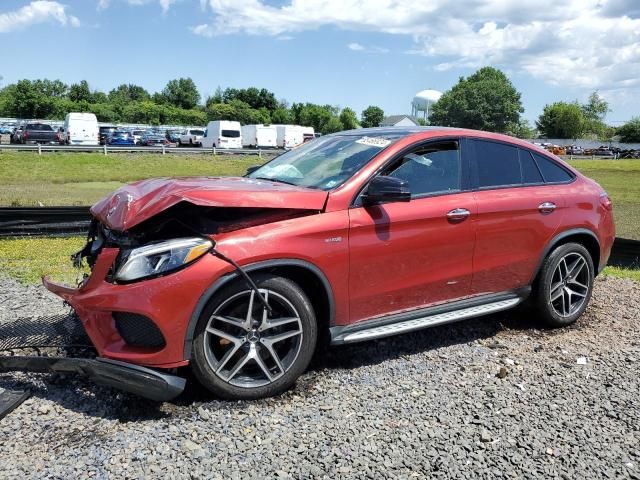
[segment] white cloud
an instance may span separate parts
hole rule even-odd
[[[126,0],[127,3],[132,6],[139,6],[146,5],[152,3],[158,3],[161,8],[163,13],[167,13],[169,10],[172,4],[176,3],[181,0]],[[98,10],[106,9],[110,4],[112,0],[99,0],[97,5]]]
[[[39,24],[52,21],[57,22],[63,26],[69,25],[73,27],[77,27],[81,24],[78,18],[67,13],[67,7],[57,1],[41,0],[29,2],[29,4],[17,10],[3,13],[0,13],[0,33],[6,33],[22,29],[35,24]]]
[[[526,73],[545,82],[606,90],[640,88],[640,2],[636,0],[512,0],[434,0],[426,1],[404,0],[291,0],[278,7],[263,0],[200,0],[212,15],[210,22],[192,28],[193,33],[209,37],[238,33],[279,36],[330,26],[351,31],[367,31],[407,36],[415,44],[408,52],[437,60],[436,69],[472,68],[489,64]],[[385,49],[353,43],[347,46],[350,50],[382,53]]]
[[[361,52],[368,53],[380,54],[389,52],[389,49],[377,46],[365,46],[358,43],[351,43],[347,45],[348,49]]]

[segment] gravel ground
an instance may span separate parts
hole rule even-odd
[[[0,478],[144,477],[149,478],[410,478],[414,477],[535,478],[640,478],[640,284],[627,279],[598,278],[591,307],[575,327],[553,331],[536,329],[535,319],[520,312],[511,312],[385,340],[332,349],[321,363],[301,378],[295,389],[275,399],[234,403],[217,401],[195,386],[176,402],[159,405],[71,378],[16,374],[0,374],[0,387],[31,388],[34,396],[0,422]],[[26,289],[7,279],[0,280],[0,321],[22,314],[60,313],[61,305],[39,287]]]

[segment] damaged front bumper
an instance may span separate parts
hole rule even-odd
[[[0,358],[0,372],[9,372],[14,371],[44,373],[72,373],[82,375],[98,384],[111,387],[137,395],[155,401],[168,401],[174,399],[183,392],[187,381],[183,378],[159,372],[155,370],[127,363],[101,358],[92,359],[82,358],[32,356],[6,356]]]

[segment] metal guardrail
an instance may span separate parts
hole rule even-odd
[[[0,237],[39,236],[51,235],[60,236],[81,235],[87,232],[90,220],[89,207],[35,207],[31,208],[17,207],[0,207]],[[608,264],[616,266],[631,268],[640,268],[640,241],[616,237],[614,242]]]
[[[284,149],[237,149],[205,148],[180,147],[174,146],[130,146],[104,145],[92,146],[45,144],[26,145],[18,144],[10,144],[8,145],[0,145],[0,154],[4,151],[25,151],[36,152],[40,155],[46,152],[92,152],[103,153],[104,155],[122,153],[131,153],[135,152],[165,154],[202,154],[225,155],[256,155],[260,157],[278,155],[284,152]]]
[[[70,207],[0,207],[0,237],[56,235],[70,235],[86,233],[90,220],[89,207]]]

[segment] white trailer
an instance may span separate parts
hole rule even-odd
[[[277,135],[277,146],[281,148],[293,148],[303,143],[304,141],[303,132],[301,127],[297,125],[276,125]]]
[[[306,142],[315,139],[315,132],[313,127],[307,127],[304,126],[300,127],[302,129],[303,137],[303,141]]]
[[[242,147],[242,140],[241,127],[239,121],[233,121],[220,120],[209,122],[202,138],[202,147],[206,148],[241,149]]]
[[[64,123],[64,143],[71,145],[90,145],[94,146],[99,145],[99,129],[96,115],[92,113],[81,113],[71,112],[66,115]]]
[[[241,127],[242,143],[242,147],[269,148],[275,148],[277,145],[277,130],[275,126],[271,125],[256,124],[254,125],[245,125]]]

